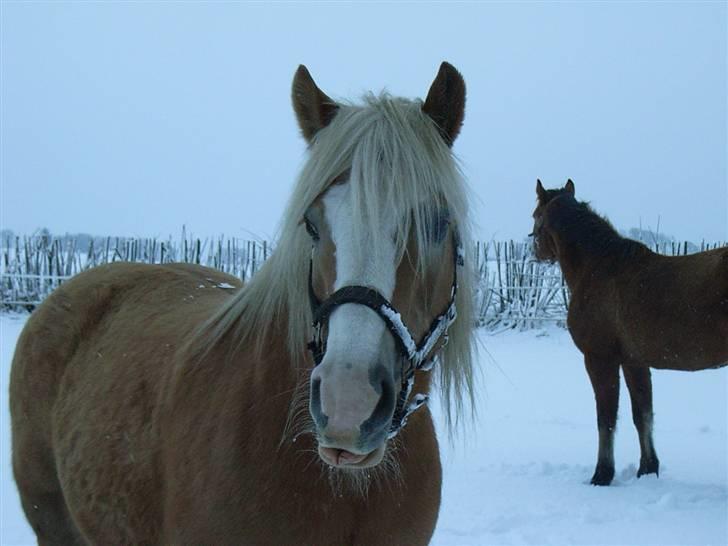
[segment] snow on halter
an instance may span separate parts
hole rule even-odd
[[[407,424],[408,416],[427,403],[428,395],[417,394],[408,402],[414,383],[415,371],[430,371],[435,363],[433,351],[437,345],[438,341],[442,340],[441,349],[448,341],[447,333],[449,326],[456,320],[457,268],[464,264],[464,255],[458,237],[454,234],[454,266],[450,300],[445,310],[434,319],[422,339],[417,343],[404,322],[401,315],[388,300],[376,290],[365,286],[351,285],[340,288],[322,302],[318,298],[313,288],[313,260],[311,260],[309,270],[309,296],[313,317],[314,336],[308,347],[317,366],[322,360],[326,349],[322,333],[323,327],[335,309],[343,304],[352,303],[366,306],[376,312],[385,323],[393,337],[401,357],[402,373],[402,383],[388,436],[391,440]],[[408,362],[409,366],[405,369],[404,362]]]

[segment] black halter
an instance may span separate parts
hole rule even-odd
[[[400,314],[387,299],[374,289],[357,285],[345,286],[337,290],[324,301],[320,301],[313,288],[313,259],[311,260],[309,270],[309,296],[313,318],[314,336],[308,347],[312,354],[316,365],[322,361],[326,349],[322,331],[334,310],[343,304],[352,303],[366,306],[376,312],[384,322],[394,339],[399,353],[402,369],[402,382],[388,438],[393,438],[406,425],[409,415],[424,405],[428,399],[427,395],[417,394],[408,405],[407,403],[414,384],[414,378],[416,370],[429,371],[433,367],[435,355],[431,354],[439,339],[443,339],[443,346],[448,342],[447,331],[456,318],[457,268],[464,264],[463,250],[455,235],[453,241],[454,266],[450,300],[445,310],[433,320],[427,331],[420,341],[416,343],[411,333],[404,323]],[[410,364],[405,370],[405,362]]]

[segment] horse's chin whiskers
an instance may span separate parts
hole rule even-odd
[[[321,458],[318,452],[319,437],[309,409],[310,376],[304,373],[300,378],[297,386],[287,392],[292,393],[287,421],[279,445],[279,449],[292,444],[301,446],[294,449],[296,455],[309,457],[305,465],[304,471],[309,469],[313,464],[317,464],[321,472],[321,477],[325,476],[334,495],[352,494],[366,498],[371,487],[387,487],[391,492],[395,488],[401,487],[403,482],[399,460],[397,454],[401,448],[401,440],[397,437],[387,441],[382,461],[374,467],[360,468],[337,468],[327,465]],[[314,447],[309,447],[308,441],[299,445],[298,440],[309,436]]]
[[[377,466],[359,469],[353,468],[335,468],[328,465],[321,459],[317,449],[319,438],[308,407],[308,397],[309,379],[303,377],[298,386],[294,389],[286,425],[279,445],[280,449],[285,445],[299,445],[298,439],[310,437],[312,446],[307,441],[294,448],[297,457],[306,457],[304,472],[314,465],[318,465],[321,477],[325,477],[334,495],[339,496],[346,494],[366,498],[371,487],[386,487],[391,490],[402,485],[400,466],[396,454],[399,450],[399,442],[397,438],[388,441],[382,461]]]
[[[298,439],[300,437],[308,434],[315,435],[315,431],[311,430],[302,430],[297,433],[292,437],[291,442],[295,443]]]
[[[372,488],[379,490],[385,487],[391,492],[396,488],[400,488],[403,484],[401,469],[399,461],[396,455],[398,448],[389,442],[385,450],[383,459],[377,466],[359,469],[355,468],[337,468],[329,466],[319,459],[323,471],[326,475],[334,496],[341,496],[348,494],[359,496],[363,498],[367,497]]]
[[[288,442],[295,443],[301,436],[314,433],[315,427],[308,408],[309,400],[310,376],[305,373],[301,373],[297,386],[287,392],[292,393],[290,405],[287,418],[279,444],[279,448]]]

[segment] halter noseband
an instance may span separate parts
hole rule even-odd
[[[449,326],[456,320],[457,267],[464,265],[464,257],[458,238],[453,235],[453,253],[454,259],[453,278],[449,303],[443,313],[434,318],[423,338],[417,344],[410,331],[404,323],[401,315],[391,303],[375,289],[366,286],[354,285],[345,286],[337,290],[322,302],[315,293],[313,286],[313,257],[309,269],[309,296],[313,319],[314,336],[308,347],[317,366],[322,360],[326,349],[322,333],[323,329],[335,309],[343,304],[352,303],[366,306],[378,314],[393,337],[399,353],[402,370],[401,386],[388,438],[393,438],[406,425],[409,415],[427,403],[428,395],[416,394],[411,402],[407,403],[414,385],[414,378],[416,370],[431,371],[435,355],[431,354],[438,341],[442,338],[443,346],[447,344]],[[410,364],[405,370],[405,362]]]

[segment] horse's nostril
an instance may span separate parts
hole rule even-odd
[[[310,411],[316,425],[320,428],[325,428],[328,422],[328,417],[323,413],[321,405],[321,378],[313,378],[311,384]]]
[[[377,434],[386,434],[390,422],[394,411],[395,401],[395,396],[394,387],[392,381],[388,379],[384,379],[380,382],[381,394],[379,400],[371,415],[360,427],[360,432],[363,440]]]

